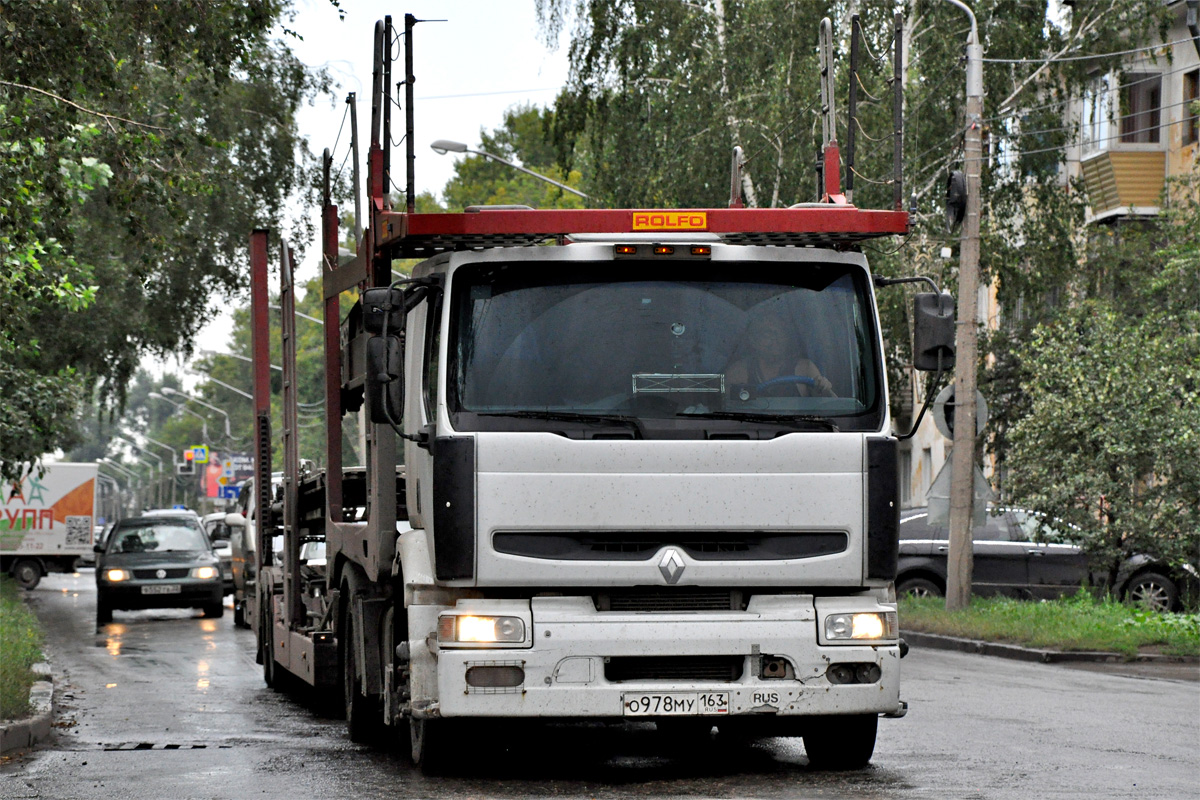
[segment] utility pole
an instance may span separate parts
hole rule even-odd
[[[970,32],[967,44],[965,131],[964,155],[967,190],[966,210],[960,246],[954,403],[953,450],[951,456],[950,521],[946,610],[966,609],[970,604],[973,561],[972,530],[977,412],[975,398],[977,390],[977,337],[980,235],[983,88],[982,51],[975,15],[961,0],[947,0],[970,16]]]

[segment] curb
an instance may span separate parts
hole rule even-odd
[[[1187,656],[1172,656],[1152,654],[1140,655],[1130,658],[1118,653],[1099,651],[1065,651],[1029,648],[1023,646],[982,641],[921,632],[901,631],[901,637],[910,645],[932,649],[949,650],[987,655],[1023,661],[1048,663],[1200,663],[1200,659]]]
[[[32,666],[32,671],[41,677],[31,685],[30,696],[31,716],[24,719],[7,722],[0,724],[0,754],[6,754],[16,750],[24,749],[47,739],[51,731],[53,715],[53,677],[49,664],[39,663]]]

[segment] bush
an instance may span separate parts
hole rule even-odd
[[[42,634],[35,617],[20,599],[20,591],[15,583],[6,576],[0,576],[0,719],[14,719],[27,715],[29,711],[28,701],[30,688],[35,678],[32,665],[42,660],[41,646]]]

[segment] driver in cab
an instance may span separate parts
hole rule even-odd
[[[811,360],[801,355],[796,336],[790,324],[776,313],[754,316],[747,328],[741,357],[731,362],[725,371],[727,385],[734,387],[745,387],[755,396],[781,397],[808,396],[836,397],[832,385]]]

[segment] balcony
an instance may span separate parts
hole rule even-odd
[[[1159,210],[1159,199],[1165,183],[1165,153],[1161,150],[1107,150],[1085,157],[1081,163],[1082,173],[1089,195],[1091,207],[1090,223],[1116,216],[1157,214]]]

